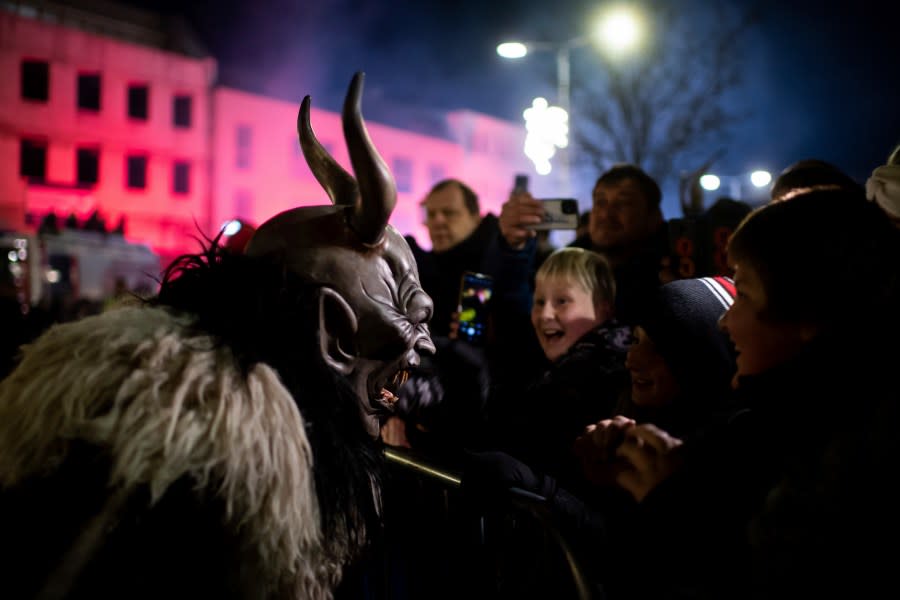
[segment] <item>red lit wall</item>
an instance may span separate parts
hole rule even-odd
[[[127,238],[148,243],[166,255],[186,248],[186,236],[197,233],[195,222],[208,231],[210,197],[208,191],[209,147],[209,91],[215,76],[216,65],[212,59],[198,60],[21,17],[0,10],[0,75],[6,84],[0,87],[0,204],[3,214],[14,215],[13,205],[39,217],[52,210],[64,217],[73,212],[81,219],[98,209],[112,227],[123,214],[127,219]],[[42,139],[47,142],[46,185],[22,183],[19,173],[19,145],[22,138]],[[22,99],[21,64],[24,58],[49,62],[49,98],[45,101]],[[76,154],[79,147],[97,148],[99,152],[99,176],[96,185],[76,189]],[[81,110],[77,105],[77,80],[79,73],[99,73],[101,77],[100,110]],[[148,119],[130,119],[127,113],[127,88],[132,83],[148,85]],[[147,156],[146,188],[129,189],[126,179],[126,155],[142,154]],[[173,99],[176,93],[192,97],[191,127],[180,128],[173,126]],[[173,193],[173,162],[184,161],[190,165],[189,190],[186,194]]]
[[[125,215],[128,239],[148,244],[166,258],[197,249],[195,234],[214,235],[224,221],[239,216],[255,224],[291,207],[327,203],[328,199],[301,157],[295,126],[300,100],[287,102],[215,85],[216,60],[195,59],[74,29],[26,18],[0,10],[0,76],[6,84],[0,88],[0,229],[21,229],[26,213],[32,216],[31,228],[51,209],[64,219],[71,212],[81,219],[98,209],[111,228]],[[394,174],[398,185],[398,201],[391,223],[404,234],[413,234],[422,246],[430,247],[419,204],[429,189],[440,177],[460,177],[480,195],[483,212],[499,212],[516,172],[534,172],[521,151],[525,127],[467,111],[457,111],[446,116],[451,139],[431,137],[367,121],[369,135]],[[317,109],[313,98],[312,125],[317,135],[344,167],[351,171],[338,114]],[[49,62],[49,96],[46,102],[24,99],[20,82],[23,59]],[[20,176],[20,140],[43,140],[47,146],[45,183],[35,183]],[[79,73],[101,74],[101,109],[95,112],[77,108],[77,81]],[[99,176],[96,185],[76,186],[76,157],[79,146],[99,150]],[[128,117],[128,87],[134,83],[149,87],[147,120]],[[147,156],[146,188],[130,188],[125,165],[129,155]],[[173,125],[174,96],[187,95],[192,99],[190,128]],[[189,164],[189,192],[173,191],[175,162]]]
[[[295,127],[300,102],[286,102],[227,88],[218,88],[214,94],[214,171],[215,221],[220,224],[232,218],[242,218],[256,224],[291,207],[328,203],[329,199],[311,173],[302,156]],[[457,177],[469,184],[480,195],[482,211],[498,213],[509,192],[514,174],[521,171],[530,172],[531,167],[520,151],[525,137],[523,128],[514,124],[469,112],[459,112],[448,116],[454,141],[417,134],[369,121],[365,123],[373,142],[393,173],[398,187],[398,201],[390,222],[402,233],[414,235],[423,247],[431,247],[422,220],[421,202],[432,185],[443,177]],[[344,168],[352,173],[339,114],[316,109],[314,97],[310,122],[318,139]],[[365,118],[365,95],[362,112]]]

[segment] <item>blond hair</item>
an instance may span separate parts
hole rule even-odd
[[[615,301],[615,281],[611,267],[607,259],[602,255],[594,251],[573,247],[566,247],[554,251],[541,265],[536,274],[537,281],[555,278],[571,279],[592,295],[595,303],[608,302],[612,305]]]

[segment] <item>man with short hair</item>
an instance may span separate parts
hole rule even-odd
[[[655,180],[637,165],[621,164],[613,167],[601,175],[595,184],[588,233],[577,238],[569,245],[593,250],[602,253],[613,266],[617,288],[616,317],[621,322],[631,325],[641,303],[660,285],[659,272],[661,259],[667,251],[667,233],[661,209],[661,191]],[[527,193],[513,192],[501,210],[500,227],[503,238],[511,253],[530,253],[534,251],[534,230],[529,227],[539,222],[543,213],[541,204]]]
[[[422,203],[425,209],[425,224],[428,230],[434,252],[443,252],[458,244],[470,236],[481,222],[480,209],[478,198],[471,188],[457,179],[445,179],[434,186]]]
[[[448,336],[451,316],[457,309],[458,298],[462,274],[467,271],[491,274],[495,271],[493,264],[497,256],[496,245],[499,231],[496,216],[489,214],[481,217],[478,197],[470,187],[458,179],[445,179],[434,185],[422,202],[425,213],[425,225],[428,230],[432,245],[432,251],[426,251],[419,247],[413,238],[406,236],[419,266],[423,288],[434,299],[434,315],[430,325],[434,335]]]

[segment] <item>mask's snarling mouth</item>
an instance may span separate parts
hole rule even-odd
[[[390,413],[394,412],[394,404],[400,399],[397,395],[400,388],[405,384],[409,377],[409,371],[404,368],[401,368],[388,377],[379,384],[373,386],[374,395],[373,402],[373,406],[383,409]]]

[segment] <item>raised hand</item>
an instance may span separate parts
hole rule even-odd
[[[676,438],[652,424],[642,424],[633,427],[626,432],[624,441],[616,451],[617,456],[624,460],[626,467],[617,474],[616,482],[640,503],[653,489],[681,468],[682,460],[679,450],[683,443],[681,439]]]
[[[528,226],[540,223],[544,212],[543,206],[527,192],[512,192],[507,202],[503,204],[499,219],[499,225],[501,233],[509,246],[515,249],[522,249],[528,239],[535,236],[535,231]]]
[[[607,485],[615,482],[618,472],[623,468],[624,464],[616,455],[617,448],[624,442],[627,431],[636,426],[635,421],[620,415],[610,419],[606,419],[586,427],[585,432],[575,441],[574,448],[575,453],[581,460],[583,472],[588,480],[599,485]]]

